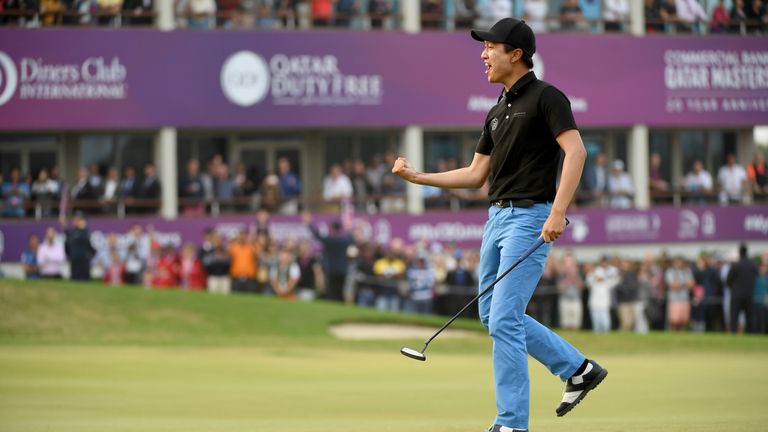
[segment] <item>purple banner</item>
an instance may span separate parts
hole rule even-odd
[[[725,241],[768,241],[768,207],[762,206],[662,208],[645,211],[625,210],[589,209],[574,211],[568,215],[572,223],[557,243],[566,246],[580,246]],[[477,211],[447,212],[431,212],[416,216],[401,214],[379,215],[360,215],[352,218],[351,229],[361,237],[377,243],[386,243],[393,238],[401,238],[412,244],[419,241],[447,243],[452,242],[464,248],[479,248],[487,212]],[[168,243],[178,246],[185,242],[201,243],[204,229],[213,228],[229,237],[243,229],[252,230],[255,219],[249,216],[228,216],[213,218],[183,218],[173,221],[156,218],[126,219],[92,219],[89,225],[92,231],[92,240],[95,246],[103,245],[109,233],[126,234],[132,224],[138,223],[146,229],[152,226],[160,243]],[[5,241],[5,250],[1,257],[3,261],[18,261],[30,234],[42,236],[48,226],[59,228],[55,221],[44,222],[24,221],[0,224],[0,235]],[[270,222],[270,232],[278,240],[310,238],[308,232],[298,217],[274,216]],[[317,217],[316,224],[323,232],[334,216],[322,215]]]
[[[323,32],[211,32],[126,30],[31,30],[0,28],[0,130],[81,129],[131,129],[170,126],[189,128],[253,127],[264,128],[309,127],[398,127],[412,124],[439,127],[479,127],[502,88],[486,83],[480,45],[465,33]],[[679,125],[706,125],[729,126],[764,124],[768,119],[768,46],[766,37],[635,37],[624,35],[545,34],[538,37],[538,53],[534,59],[537,75],[561,88],[570,98],[580,126]]]

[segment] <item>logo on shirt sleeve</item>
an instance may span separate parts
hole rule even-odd
[[[494,118],[491,123],[491,130],[494,131],[497,129],[498,123],[498,119],[496,118]]]

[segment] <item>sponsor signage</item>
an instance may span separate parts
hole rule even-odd
[[[413,124],[435,127],[480,127],[488,109],[495,104],[502,87],[487,83],[480,55],[481,45],[463,33],[425,33],[416,35],[393,32],[176,32],[76,29],[36,30],[1,28],[0,33],[0,130],[147,128],[167,126],[190,128],[400,127]],[[768,51],[764,37],[634,37],[627,35],[540,34],[533,69],[539,77],[558,86],[569,98],[578,123],[586,127],[645,125],[654,126],[741,126],[765,123],[768,118]]]
[[[591,246],[604,245],[608,247],[629,244],[759,241],[768,241],[768,209],[764,206],[707,207],[663,208],[645,211],[629,210],[588,209],[571,212],[568,216],[571,223],[557,243],[561,246]],[[410,243],[421,242],[455,243],[461,247],[479,248],[487,215],[487,211],[475,210],[457,213],[447,212],[432,212],[413,216],[401,214],[373,215],[357,215],[351,218],[350,227],[360,236],[376,243],[385,244],[393,238],[400,238]],[[126,234],[134,222],[146,227],[153,225],[158,241],[179,247],[183,242],[201,243],[204,229],[212,227],[227,237],[232,237],[242,229],[253,229],[254,218],[250,216],[224,216],[215,218],[183,218],[173,221],[158,218],[116,219],[92,219],[89,224],[92,234],[92,242],[97,246],[105,243],[109,233]],[[2,261],[18,261],[30,234],[42,235],[48,226],[58,229],[57,221],[38,222],[22,221],[0,225],[0,239],[5,238],[5,250],[2,256]],[[273,216],[270,225],[271,235],[278,240],[311,238],[299,217]],[[317,215],[317,225],[323,231],[337,217],[332,215]]]

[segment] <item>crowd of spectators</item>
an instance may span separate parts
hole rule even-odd
[[[252,211],[262,208],[272,213],[297,214],[302,210],[344,211],[347,204],[353,211],[368,213],[405,211],[405,183],[390,170],[395,158],[394,152],[387,152],[383,157],[375,156],[369,161],[349,159],[331,165],[320,187],[305,186],[287,158],[278,158],[275,170],[264,171],[260,167],[248,166],[240,160],[232,171],[219,154],[205,161],[189,160],[178,176],[178,194],[181,214],[187,216]],[[160,180],[153,164],[148,163],[141,170],[141,176],[133,166],[123,167],[122,173],[115,167],[105,167],[94,164],[79,169],[77,178],[70,186],[62,179],[57,166],[40,170],[33,179],[22,174],[18,168],[0,174],[0,215],[5,218],[54,217],[62,211],[80,210],[87,214],[146,214],[156,212],[161,194]],[[714,175],[705,170],[702,160],[694,160],[686,173],[677,180],[667,178],[660,172],[661,156],[654,153],[649,158],[649,191],[654,203],[701,204],[731,204],[764,203],[768,201],[768,176],[765,156],[759,150],[747,167],[738,164],[733,154],[726,155],[726,163]],[[582,207],[597,206],[616,208],[632,208],[635,191],[633,181],[621,159],[609,162],[604,152],[588,159],[574,205]],[[454,208],[483,207],[486,203],[486,187],[477,190],[450,190],[424,186],[422,190],[427,208]],[[454,158],[440,160],[427,170],[444,171],[456,168],[460,163]]]
[[[259,211],[252,226],[230,235],[211,229],[206,230],[201,244],[187,243],[177,245],[158,236],[152,226],[133,225],[128,233],[111,233],[94,248],[85,217],[78,212],[62,235],[52,228],[45,231],[42,242],[35,234],[20,258],[27,278],[61,279],[67,272],[73,280],[88,280],[96,274],[108,285],[142,286],[148,289],[179,289],[217,294],[242,293],[276,296],[283,299],[311,301],[318,298],[382,310],[452,315],[477,293],[478,250],[463,250],[452,244],[418,242],[412,245],[395,238],[385,245],[365,240],[361,233],[346,231],[340,220],[331,223],[326,233],[315,227],[311,213],[302,214],[308,236],[278,242],[271,236],[269,212]],[[599,333],[617,329],[645,333],[652,329],[676,331],[720,331],[766,333],[768,298],[768,251],[750,259],[745,245],[741,245],[738,256],[727,259],[718,254],[703,253],[692,262],[663,252],[638,260],[606,255],[596,262],[580,262],[570,249],[551,254],[527,311],[550,328],[589,329]],[[469,310],[467,316],[476,316],[476,310]]]
[[[734,154],[726,154],[726,163],[720,167],[715,177],[705,169],[702,161],[698,159],[694,160],[686,173],[677,180],[670,179],[661,173],[662,158],[658,153],[652,153],[649,158],[649,192],[653,202],[659,204],[674,202],[681,204],[694,205],[709,204],[734,205],[750,203],[765,203],[768,199],[768,179],[764,154],[758,151],[751,162],[744,167],[738,164]],[[618,158],[609,164],[605,153],[599,153],[587,161],[576,200],[579,206],[606,206],[612,208],[632,208],[635,189],[632,178],[625,170],[625,162]]]
[[[238,29],[317,28],[391,29],[400,27],[401,12],[399,3],[392,0],[173,0],[178,28],[234,28]],[[487,28],[501,18],[515,15],[516,11],[522,11],[523,17],[537,33],[549,31],[596,31],[615,32],[628,31],[630,0],[605,0],[584,4],[578,0],[421,0],[421,24],[424,29],[464,29],[474,27]],[[151,26],[154,20],[154,0],[1,0],[0,5],[0,22],[9,25],[44,26],[60,25],[77,26]],[[768,23],[764,0],[720,0],[708,13],[702,0],[644,0],[646,27],[647,32],[688,33],[765,33]]]

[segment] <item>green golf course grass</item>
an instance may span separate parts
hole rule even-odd
[[[458,321],[456,327],[477,331],[477,336],[460,339],[437,339],[427,352],[427,362],[414,361],[399,354],[401,344],[421,349],[422,340],[340,341],[327,331],[333,323],[352,322],[421,324],[435,329],[445,318],[383,313],[321,302],[299,303],[255,296],[212,296],[207,294],[60,282],[32,282],[0,280],[0,432],[183,431],[215,432],[308,431],[424,432],[453,431],[481,432],[492,422],[495,413],[489,339],[476,321]],[[596,335],[586,332],[565,332],[564,336],[611,371],[605,382],[566,417],[556,418],[554,410],[562,394],[562,383],[531,359],[531,431],[768,431],[765,391],[768,386],[768,337],[680,334],[624,334]]]

